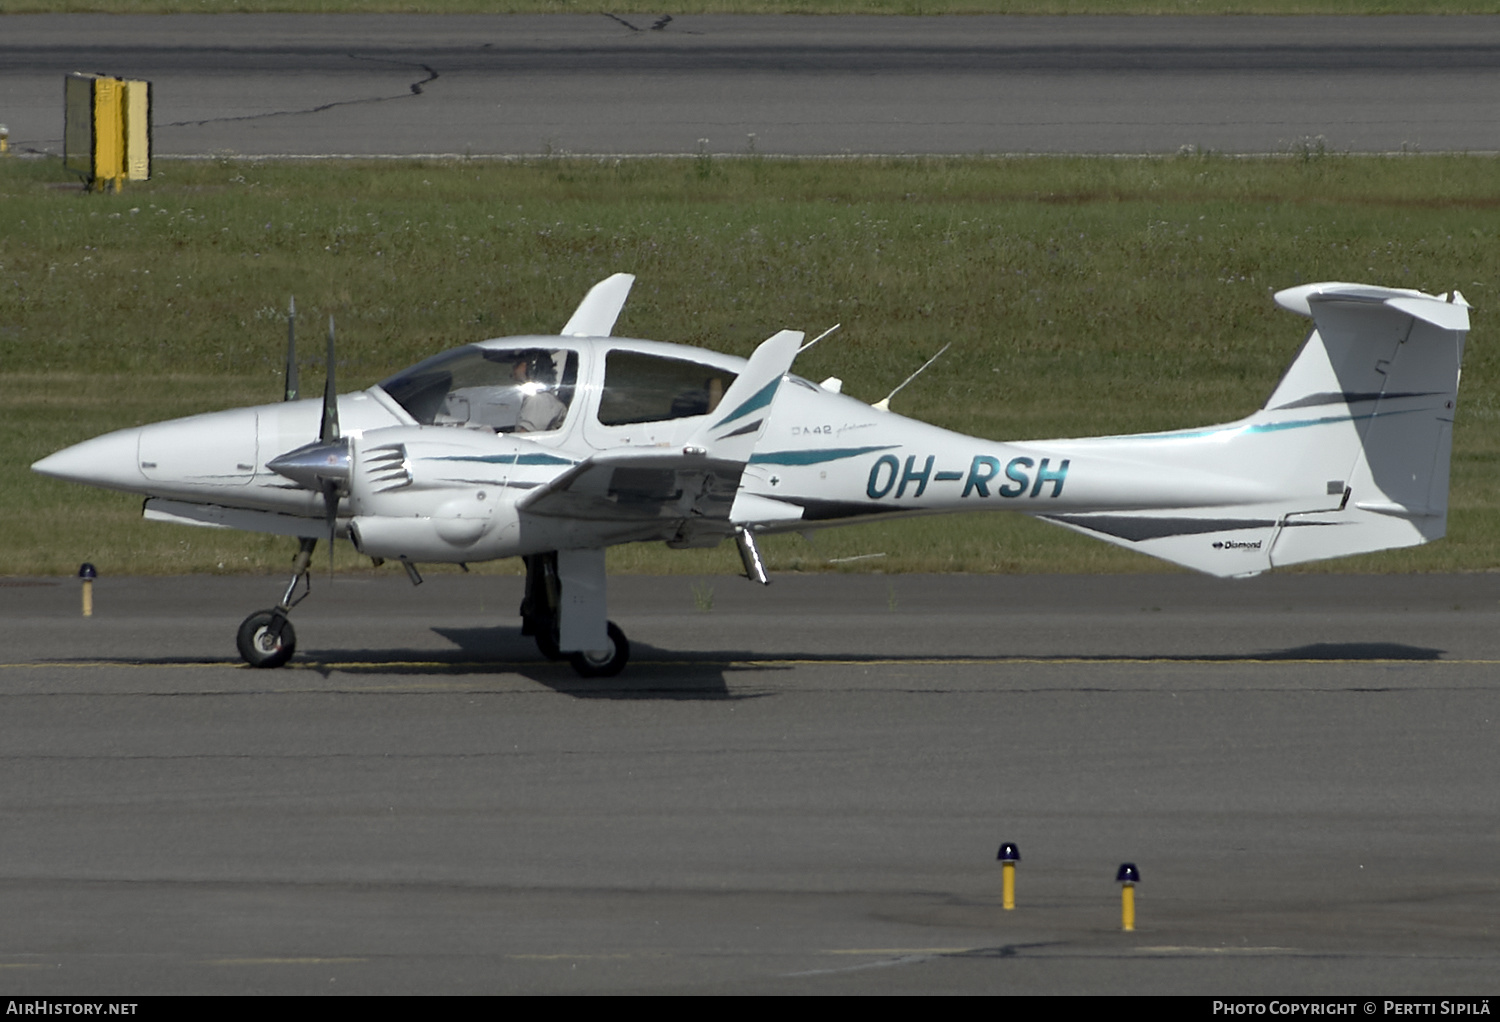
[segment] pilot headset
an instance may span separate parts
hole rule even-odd
[[[557,382],[555,365],[550,355],[541,350],[532,350],[525,353],[525,359],[529,381],[553,387]]]

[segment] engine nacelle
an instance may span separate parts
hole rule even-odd
[[[517,515],[508,482],[517,465],[540,459],[566,466],[570,461],[552,455],[530,441],[489,432],[448,427],[412,426],[368,431],[356,441],[349,531],[356,548],[366,556],[424,562],[482,561],[516,554]]]
[[[349,523],[349,537],[362,554],[375,558],[408,560],[415,562],[451,562],[481,561],[512,555],[506,543],[513,543],[516,529],[514,515],[489,516],[452,513],[441,515],[414,517],[356,516]],[[454,501],[442,506],[441,511],[459,512]]]

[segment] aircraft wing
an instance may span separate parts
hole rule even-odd
[[[561,331],[561,336],[576,337],[609,337],[628,296],[635,279],[631,274],[617,273],[596,284],[591,288]]]
[[[745,463],[674,450],[624,450],[599,453],[560,475],[551,482],[528,493],[516,505],[525,514],[590,521],[622,523],[690,519],[727,520]]]
[[[516,506],[526,514],[609,523],[633,523],[692,520],[707,526],[705,537],[716,539],[730,533],[729,519],[744,469],[769,417],[774,397],[805,336],[797,331],[782,331],[760,344],[714,411],[681,448],[613,450],[597,454],[523,497]]]

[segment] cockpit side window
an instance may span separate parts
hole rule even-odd
[[[660,421],[707,414],[715,410],[724,393],[736,379],[736,374],[716,367],[691,361],[617,349],[607,354],[604,387],[597,418],[602,425],[611,426]]]
[[[471,346],[431,358],[381,384],[383,389],[421,424],[487,428],[500,432],[546,432],[562,426],[577,385],[578,353],[569,349],[522,348],[485,348]]]

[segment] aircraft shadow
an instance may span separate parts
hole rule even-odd
[[[1445,650],[1414,646],[1398,643],[1368,642],[1364,643],[1316,643],[1279,651],[1265,653],[1252,659],[1271,660],[1360,661],[1394,660],[1429,661],[1440,660]],[[1219,659],[1214,656],[1204,659]]]
[[[991,663],[997,667],[1020,663],[1157,662],[1206,663],[1304,662],[1342,663],[1391,661],[1432,662],[1441,660],[1445,650],[1397,643],[1316,643],[1279,650],[1236,654],[1077,654],[972,656],[889,655],[721,650],[707,656],[635,643],[631,663],[620,677],[587,679],[577,676],[568,663],[543,660],[531,640],[520,635],[517,628],[437,628],[432,630],[454,644],[454,649],[316,649],[299,652],[289,666],[328,678],[335,674],[426,677],[440,676],[467,677],[505,673],[519,675],[543,687],[578,699],[735,701],[762,698],[774,693],[730,691],[730,676],[792,670],[796,664],[892,664]],[[227,666],[228,661],[189,657],[50,658],[46,663],[139,666]]]
[[[612,678],[580,678],[566,661],[555,662],[542,659],[531,639],[521,636],[517,628],[433,628],[434,632],[454,644],[454,650],[311,650],[299,658],[306,666],[326,673],[336,672],[392,675],[440,675],[467,676],[505,672],[518,675],[559,693],[582,699],[737,700],[760,698],[769,693],[730,692],[728,674],[746,671],[790,668],[737,666],[718,658],[707,662],[700,659],[675,661],[676,653],[639,642],[632,643],[632,660],[622,675]]]

